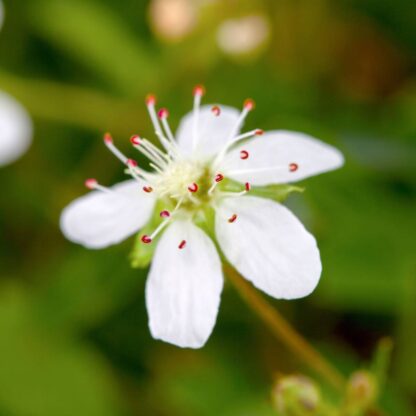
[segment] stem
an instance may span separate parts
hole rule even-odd
[[[274,336],[280,340],[312,369],[336,389],[342,392],[345,381],[341,373],[334,367],[297,332],[269,302],[244,279],[227,263],[224,267],[226,275],[242,297],[250,307],[263,321],[267,325]]]

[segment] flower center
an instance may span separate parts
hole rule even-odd
[[[155,187],[156,191],[161,198],[167,197],[178,201],[195,200],[195,197],[199,202],[200,196],[207,192],[204,189],[204,177],[208,169],[198,162],[190,160],[180,160],[170,163],[165,169],[157,175],[157,179],[155,181]]]

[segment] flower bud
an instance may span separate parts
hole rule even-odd
[[[308,377],[301,375],[290,375],[278,379],[273,389],[272,396],[273,402],[276,409],[280,415],[284,416],[288,415],[293,416],[309,416],[318,415],[321,401],[320,393],[318,388],[314,382]]]
[[[376,401],[378,388],[376,378],[368,371],[364,370],[360,370],[353,373],[350,378],[347,384],[347,390],[346,397],[347,403],[350,408],[360,409],[364,410],[368,408]]]

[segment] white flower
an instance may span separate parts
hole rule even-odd
[[[218,29],[217,34],[217,41],[219,46],[223,51],[232,55],[241,55],[249,53],[253,51],[263,44],[268,38],[270,30],[267,20],[262,15],[251,15],[237,19],[229,19],[223,22]]]
[[[0,166],[5,165],[14,161],[22,155],[28,148],[31,142],[32,134],[32,122],[26,110],[12,97],[5,93],[0,91]]]
[[[26,110],[12,97],[4,92],[0,91],[0,166],[8,164],[19,158],[28,148],[31,142],[32,136],[32,122]],[[2,27],[4,16],[4,10],[2,1],[0,0],[0,28]]]
[[[205,222],[206,229],[211,230],[226,258],[241,274],[258,288],[276,298],[292,299],[305,296],[312,292],[319,280],[321,269],[319,252],[314,238],[288,209],[276,202],[253,195],[275,188],[261,186],[292,182],[340,167],[343,163],[342,154],[336,149],[302,133],[283,131],[262,132],[259,128],[240,135],[239,131],[245,118],[254,106],[253,100],[246,100],[241,111],[225,106],[199,106],[204,89],[197,86],[194,91],[194,110],[184,117],[174,138],[168,123],[168,113],[165,108],[156,113],[154,96],[148,96],[147,107],[157,135],[164,151],[136,135],[131,138],[134,147],[148,157],[153,172],[145,171],[116,148],[111,137],[107,134],[104,141],[111,152],[125,164],[132,179],[107,189],[92,178],[85,183],[95,191],[72,202],[62,213],[61,228],[68,239],[90,248],[101,248],[117,243],[134,234],[151,220],[153,208],[161,206],[159,222],[153,232],[141,236],[142,248],[155,248],[153,259],[146,287],[146,299],[150,329],[153,337],[184,347],[199,348],[206,342],[215,324],[223,283],[221,260],[212,239],[199,226]],[[215,212],[215,225],[207,226],[213,216]]]
[[[149,6],[149,17],[151,26],[155,32],[167,41],[180,41],[193,30],[197,22],[198,6],[195,0],[152,0]]]

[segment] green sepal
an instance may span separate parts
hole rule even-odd
[[[276,185],[270,185],[262,187],[252,187],[250,190],[249,195],[261,197],[270,199],[274,200],[278,202],[284,202],[291,193],[296,192],[303,192],[304,188],[298,186],[287,184],[278,184]]]
[[[260,186],[251,186],[249,193],[250,196],[256,196],[270,199],[274,200],[278,202],[282,202],[286,200],[289,195],[294,192],[303,192],[304,188],[297,186],[289,184],[272,184],[274,185]],[[225,179],[221,185],[221,190],[229,192],[240,192],[244,190],[244,185],[235,181],[229,179]]]
[[[162,201],[158,200],[156,204],[151,218],[147,224],[141,229],[139,234],[136,237],[133,248],[129,256],[130,264],[132,268],[146,268],[150,263],[152,259],[157,243],[158,238],[157,238],[150,244],[144,244],[141,240],[142,235],[150,235],[157,227],[161,223],[162,219],[160,216],[160,212],[166,208],[166,204]]]

